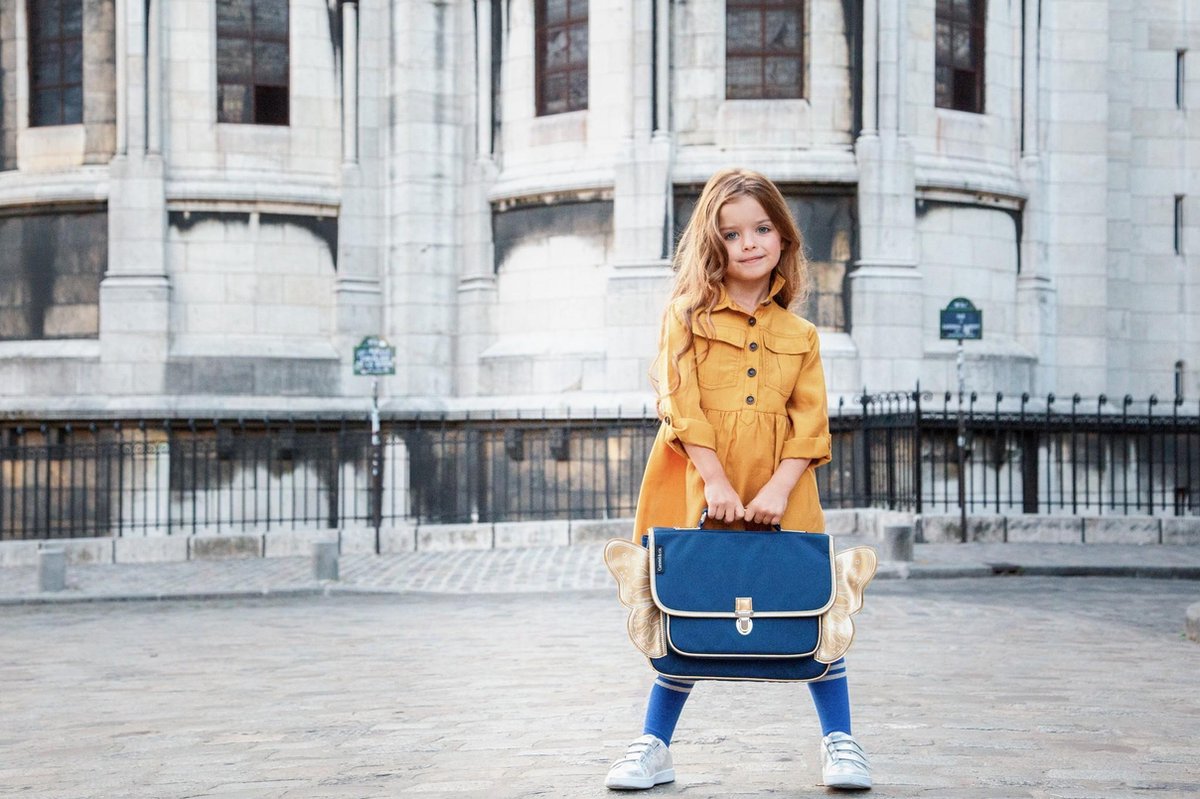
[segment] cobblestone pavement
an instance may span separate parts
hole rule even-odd
[[[310,557],[258,558],[141,564],[73,564],[68,567],[67,590],[54,594],[38,594],[35,566],[0,568],[0,605],[16,602],[119,598],[211,597],[320,591],[533,592],[579,589],[607,589],[613,584],[601,561],[601,544],[575,546],[376,555],[344,555],[339,560],[340,581],[325,585],[313,579]],[[881,565],[879,578],[979,576],[1005,571],[1200,578],[1200,546],[1162,545],[981,544],[917,544],[913,563]],[[837,549],[864,542],[848,537],[838,537]]]
[[[452,587],[448,567],[415,560],[411,569],[435,575],[422,592],[195,601],[37,604],[0,607],[0,796],[25,797],[211,797],[256,799],[338,797],[604,797],[603,774],[639,728],[651,672],[624,637],[624,613],[608,584],[599,590],[488,594],[477,590],[539,575],[544,585],[556,582],[531,551],[461,562],[477,570],[473,593],[431,593]],[[948,799],[1194,797],[1200,794],[1200,647],[1181,636],[1185,607],[1196,598],[1194,581],[1113,578],[991,577],[976,579],[878,581],[870,587],[850,661],[856,732],[874,759],[877,798],[934,797]],[[830,795],[819,783],[816,718],[803,686],[707,683],[696,687],[673,744],[678,780],[648,796],[721,797],[798,797]],[[307,566],[274,564],[302,583]],[[343,573],[351,580],[357,563],[346,558]]]

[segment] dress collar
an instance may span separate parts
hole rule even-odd
[[[767,296],[759,305],[759,307],[766,306],[772,303],[775,297],[783,288],[785,284],[784,278],[777,273],[773,275],[771,286]],[[720,288],[720,295],[718,301],[712,310],[716,311],[724,309],[732,309],[745,313],[745,311],[735,304],[729,296],[723,284]]]

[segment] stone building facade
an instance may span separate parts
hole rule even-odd
[[[397,375],[380,381],[385,408],[631,407],[649,401],[647,374],[668,282],[672,244],[707,176],[730,164],[759,169],[780,183],[807,236],[816,290],[801,311],[819,324],[830,392],[954,387],[956,345],[938,339],[938,310],[960,295],[984,310],[984,339],[965,346],[969,387],[981,391],[1185,395],[1200,394],[1200,241],[1191,166],[1200,160],[1192,55],[1200,46],[1200,5],[1192,0],[775,0],[0,0],[0,413],[93,416],[270,413],[360,409],[371,383],[351,372],[352,348],[367,335],[383,335],[398,351]]]

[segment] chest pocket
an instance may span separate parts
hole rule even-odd
[[[692,328],[695,336],[698,365],[698,382],[701,387],[707,389],[725,388],[736,384],[741,374],[741,363],[744,358],[746,335],[745,329],[716,324],[714,330],[707,331],[698,323]]]
[[[804,356],[811,348],[807,337],[802,335],[784,335],[764,331],[763,342],[765,351],[763,361],[763,382],[769,388],[785,397],[790,396],[799,376]]]

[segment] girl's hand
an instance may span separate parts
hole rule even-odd
[[[715,452],[711,449],[685,443],[685,450],[704,482],[704,493],[710,519],[731,522],[744,518],[745,510],[740,498],[732,486]]]
[[[783,459],[772,477],[745,508],[745,520],[752,523],[768,525],[780,525],[791,493],[804,471],[810,466],[811,459]]]
[[[772,481],[761,489],[758,494],[744,509],[744,517],[747,522],[766,525],[776,525],[780,524],[787,506],[787,502],[790,492]]]
[[[708,519],[731,522],[743,519],[745,515],[745,509],[739,497],[728,480],[723,478],[706,482],[704,491],[708,512]]]

